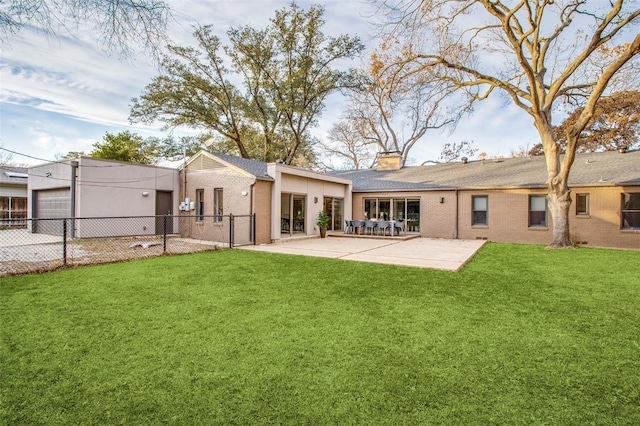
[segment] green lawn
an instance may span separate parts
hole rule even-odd
[[[459,274],[363,263],[232,250],[166,257],[0,279],[0,424],[143,424],[523,424],[640,424],[640,252],[590,249],[550,251],[540,247],[489,243]]]

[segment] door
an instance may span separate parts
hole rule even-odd
[[[70,187],[54,189],[34,191],[34,212],[33,217],[39,219],[61,219],[71,217],[70,202]],[[63,231],[63,220],[34,220],[32,232],[44,234],[61,236]]]
[[[343,198],[324,197],[324,210],[330,218],[328,229],[334,231],[342,230],[344,225],[343,220]]]
[[[293,233],[306,233],[306,208],[305,202],[306,198],[303,196],[298,196],[294,195],[292,204],[293,208],[292,216],[293,218]]]
[[[155,231],[156,235],[163,235],[164,219],[165,215],[173,216],[172,207],[172,191],[156,191],[156,209],[155,207],[156,220]],[[167,228],[166,231],[168,235],[173,233],[173,217],[167,217],[166,224]]]
[[[289,194],[283,193],[281,196],[281,236],[291,235],[295,233],[306,233],[306,197],[302,195]]]

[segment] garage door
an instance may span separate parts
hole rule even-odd
[[[70,217],[70,188],[58,188],[60,189],[44,190],[35,191],[34,219],[49,219],[66,218]],[[63,223],[61,220],[34,220],[33,232],[52,235],[62,235]]]

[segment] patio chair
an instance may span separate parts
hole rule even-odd
[[[352,220],[351,223],[354,233],[357,234],[362,233],[363,231],[363,229],[365,225],[365,221],[357,220]],[[362,231],[358,231],[361,230],[362,230]]]
[[[365,221],[364,230],[364,234],[366,234],[369,229],[370,231],[370,235],[373,235],[376,227],[376,222],[375,222],[371,220],[367,220]]]
[[[402,232],[404,232],[404,222],[401,222],[399,221],[394,223],[394,231],[398,232],[397,233],[397,235],[401,235]]]
[[[345,229],[345,233],[349,234],[353,229],[352,225],[352,221],[346,220],[345,221],[345,225],[346,223]]]
[[[391,231],[391,224],[387,221],[378,221],[377,224],[377,234],[380,235],[381,230],[382,232],[382,234],[385,235],[387,230]]]

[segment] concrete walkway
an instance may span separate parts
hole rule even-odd
[[[240,249],[267,252],[332,258],[377,263],[455,271],[459,270],[483,245],[487,241],[479,240],[460,240],[417,238],[403,241],[382,239],[336,238],[310,238],[312,239],[291,240],[279,243],[266,245],[237,247]]]

